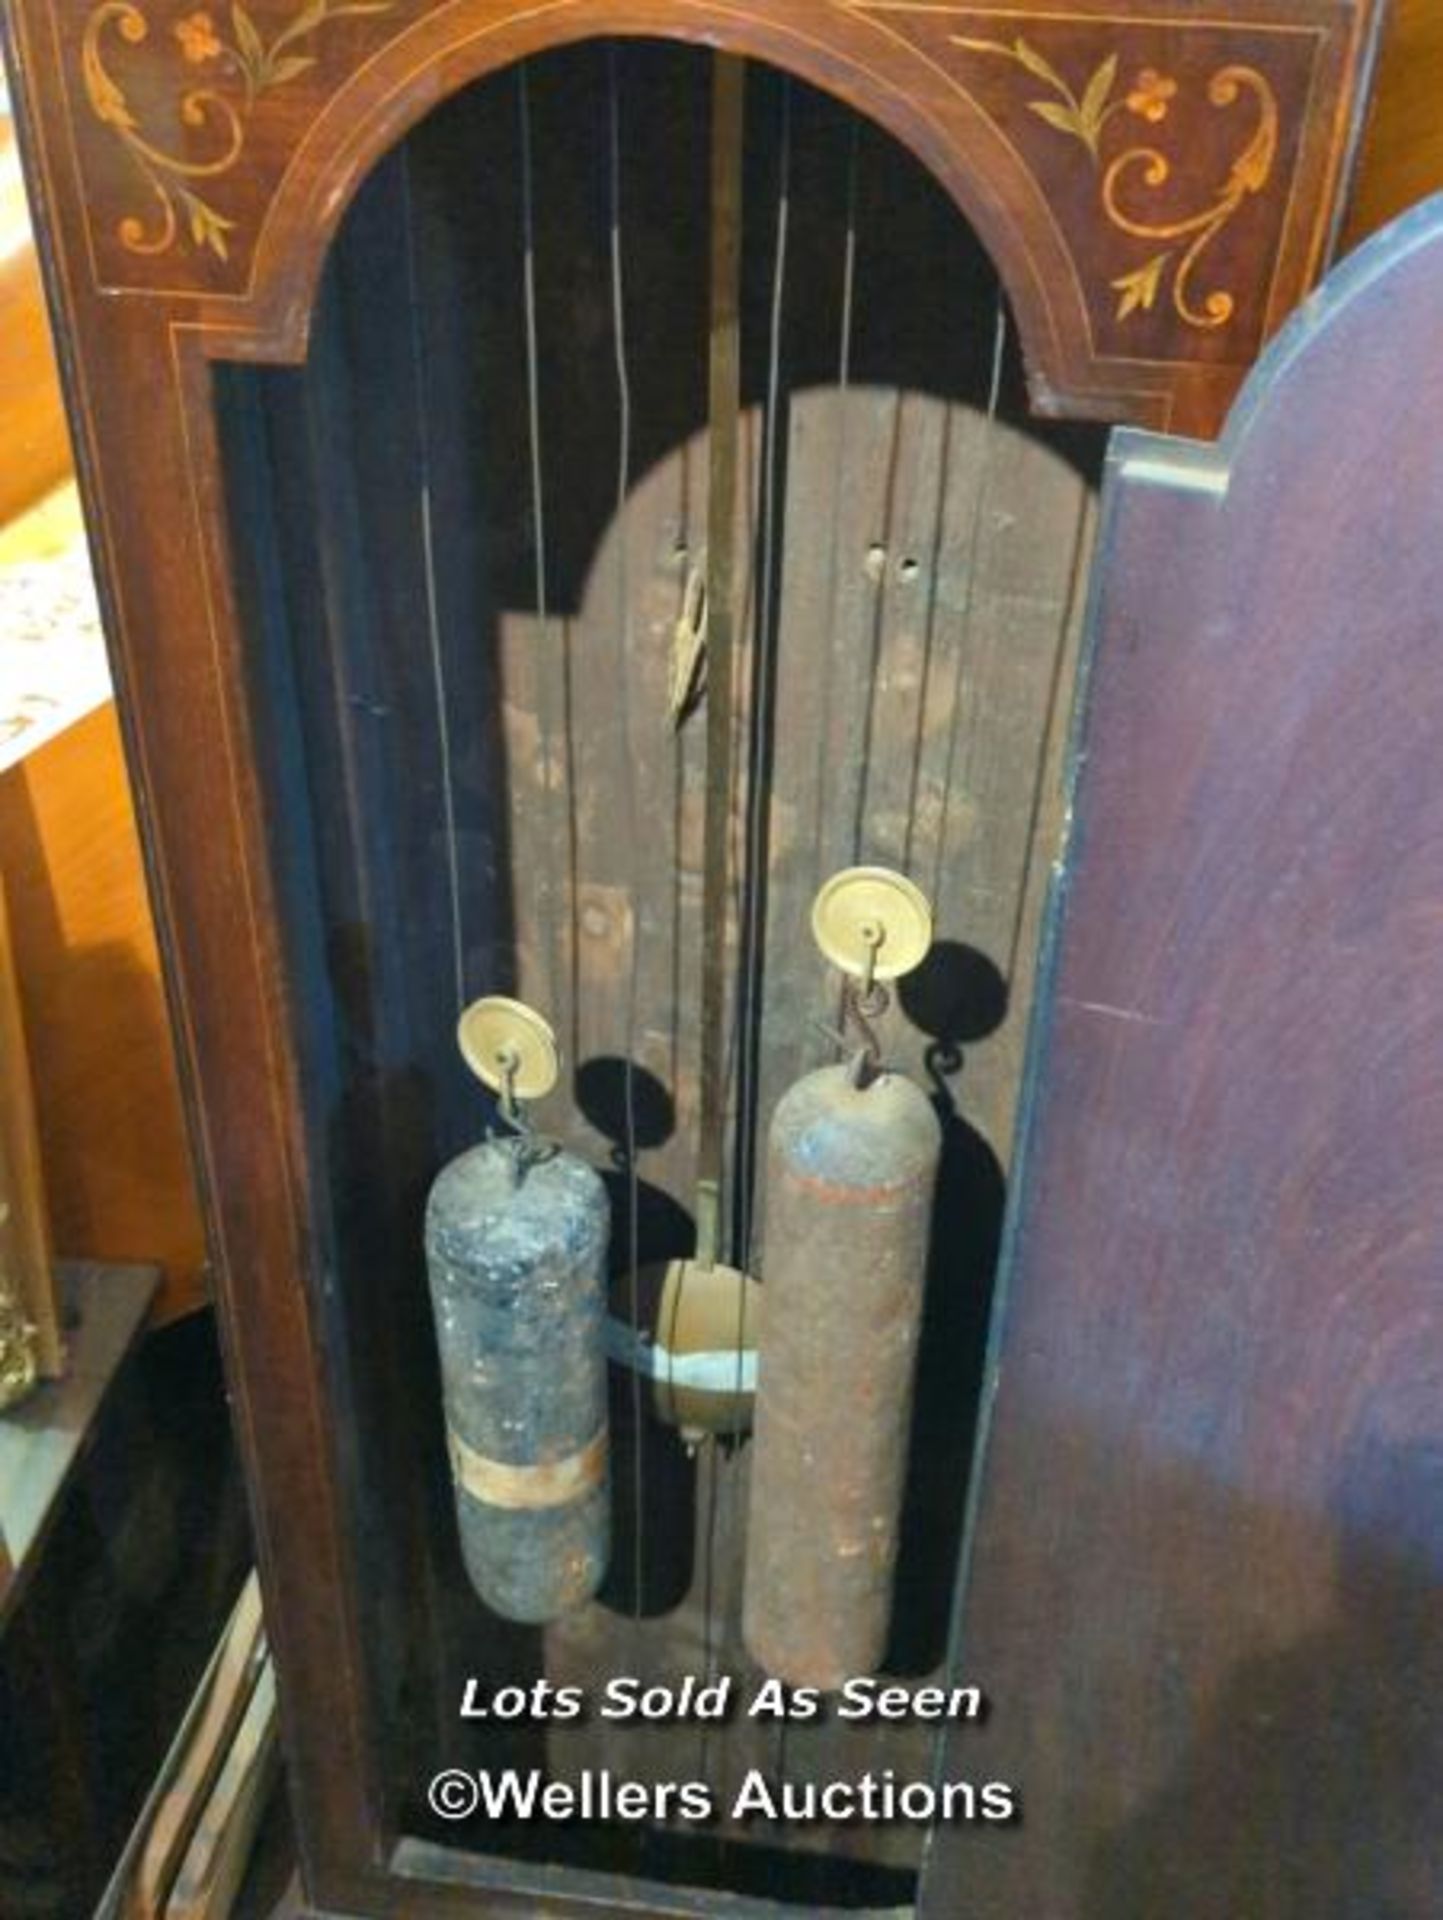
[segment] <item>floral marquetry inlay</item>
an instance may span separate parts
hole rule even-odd
[[[263,94],[297,80],[317,64],[316,39],[328,22],[345,16],[388,13],[394,0],[306,0],[268,40],[240,0],[234,0],[221,26],[210,8],[194,9],[174,21],[170,30],[182,64],[207,77],[184,85],[176,98],[180,124],[209,137],[213,150],[198,157],[163,144],[163,136],[146,126],[106,61],[108,36],[136,48],[152,33],[149,18],[133,0],[103,0],[88,17],[83,39],[82,68],[86,94],[93,113],[122,143],[153,200],[153,216],[124,215],[115,229],[123,247],[136,254],[163,254],[184,238],[226,260],[236,220],[218,210],[209,185],[234,170],[245,151],[248,123]]]
[[[1310,7],[1150,6],[1136,10],[1102,0],[1075,8],[939,3],[935,0],[851,0],[876,31],[925,57],[932,74],[980,116],[1015,168],[1032,206],[1022,217],[1059,237],[1088,323],[1090,353],[1133,368],[1190,359],[1215,369],[1248,365],[1280,318],[1279,280],[1260,268],[1299,244],[1308,138],[1315,135],[1330,53],[1330,34]],[[1310,242],[1315,272],[1324,232],[1314,224]]]
[[[1203,330],[1224,326],[1232,319],[1236,304],[1233,294],[1217,288],[1197,300],[1192,282],[1207,249],[1248,198],[1265,190],[1272,176],[1277,152],[1279,118],[1276,97],[1265,76],[1252,67],[1231,64],[1216,71],[1208,81],[1207,96],[1212,105],[1224,109],[1249,100],[1255,109],[1255,125],[1214,197],[1204,207],[1180,217],[1150,219],[1128,196],[1165,189],[1173,178],[1174,162],[1159,146],[1120,139],[1110,160],[1104,153],[1110,127],[1120,116],[1157,127],[1169,118],[1179,92],[1178,81],[1150,66],[1138,69],[1129,84],[1121,79],[1120,54],[1112,51],[1098,64],[1079,91],[1020,34],[1008,43],[957,36],[954,44],[972,52],[1004,57],[1043,85],[1046,95],[1027,99],[1029,111],[1085,149],[1099,177],[1099,200],[1106,216],[1118,230],[1139,240],[1170,243],[1112,281],[1119,321],[1153,309],[1164,282],[1170,280],[1172,304],[1183,323]]]
[[[1039,408],[1154,424],[1213,420],[1268,336],[1321,272],[1359,108],[1355,90],[1380,0],[1117,0],[1066,0],[1039,7],[980,0],[428,0],[17,0],[50,7],[90,272],[96,289],[226,305],[226,322],[284,358],[303,350],[307,309],[330,238],[358,181],[416,117],[458,88],[563,42],[611,33],[673,36],[741,52],[836,93],[921,155],[995,259],[1016,315]]]

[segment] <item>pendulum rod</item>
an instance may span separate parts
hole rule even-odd
[[[628,1314],[634,1339],[643,1338],[639,1277],[639,1217],[640,1211],[635,1082],[638,982],[637,952],[640,932],[640,840],[631,693],[633,665],[627,534],[627,508],[631,461],[631,388],[626,343],[621,190],[621,103],[617,51],[613,44],[607,48],[608,108],[606,171],[608,202],[608,244],[618,409],[618,436],[615,517],[617,552],[618,629],[621,663],[619,694],[625,769],[625,823],[631,859],[631,963],[627,971],[623,1057],[623,1120],[627,1189]],[[639,1370],[629,1369],[633,1456],[633,1615],[639,1621],[643,1612],[644,1532],[643,1390]]]
[[[703,1269],[714,1267],[719,1256],[721,1187],[725,1120],[726,916],[727,850],[733,759],[735,604],[735,523],[740,401],[739,307],[745,64],[737,55],[717,54],[713,59],[709,345],[709,466],[706,578],[707,717],[704,852],[696,1259]]]
[[[766,909],[766,824],[770,796],[766,777],[773,662],[779,616],[776,601],[777,526],[781,505],[778,482],[781,351],[787,274],[791,189],[792,86],[782,78],[779,134],[760,512],[762,545],[759,591],[755,599],[755,641],[753,659],[753,745],[748,805],[745,983],[740,1000],[750,1022],[761,1023],[762,939]],[[756,1059],[759,1033],[742,1033],[738,1039],[740,1128],[739,1154],[741,1238],[744,1264],[750,1269],[754,1239],[757,1115]],[[778,1778],[784,1777],[786,1765],[786,1721],[777,1725],[774,1765]],[[739,1323],[736,1347],[737,1381],[742,1379],[745,1327]]]
[[[720,1208],[726,1112],[726,937],[728,848],[733,760],[735,617],[735,546],[740,417],[740,300],[746,64],[739,56],[717,52],[712,59],[708,361],[708,477],[706,573],[706,774],[703,858],[701,1020],[695,1262],[703,1272],[716,1267],[720,1253]],[[719,1447],[708,1448],[703,1563],[703,1645],[705,1673],[710,1679],[716,1652],[716,1538],[720,1501]],[[703,1780],[710,1777],[710,1729],[702,1725],[699,1765]],[[745,1319],[745,1284],[738,1288],[738,1319]],[[681,1287],[674,1296],[680,1312]]]
[[[433,528],[432,467],[419,288],[416,263],[415,229],[409,144],[402,143],[402,202],[412,375],[416,407],[420,474],[419,509],[424,574],[426,629],[434,691],[452,930],[454,986],[457,1017],[466,1004],[465,955],[449,719],[449,708],[440,625]]]
[[[560,990],[560,956],[554,929],[559,923],[558,848],[562,841],[556,818],[567,797],[555,771],[556,735],[552,680],[552,629],[549,604],[544,477],[540,416],[540,363],[537,312],[533,147],[528,66],[524,61],[517,66],[518,125],[521,196],[521,232],[534,585],[538,627],[534,652],[544,795],[543,814],[545,837],[545,910],[541,916],[549,991],[547,1004],[554,1012],[563,1005]]]
[[[985,427],[969,529],[964,595],[959,626],[959,642],[943,782],[937,852],[931,895],[935,907],[942,909],[949,825],[964,702],[964,679],[968,664],[968,648],[975,605],[977,573],[985,514],[989,500],[992,457],[1007,342],[1007,309],[1000,275],[997,281],[992,351]]]
[[[751,777],[748,784],[744,980],[740,1004],[746,1015],[746,1029],[739,1034],[738,1061],[740,1232],[743,1265],[750,1266],[753,1241],[757,1086],[756,1065],[762,1015],[761,989],[767,893],[766,858],[770,784],[767,777],[771,722],[771,696],[777,624],[777,525],[782,506],[778,483],[781,350],[790,222],[792,86],[784,75],[781,86],[777,197],[768,343],[768,364],[760,515],[762,548],[759,590],[755,598]],[[740,1328],[737,1349],[738,1381],[743,1358]]]

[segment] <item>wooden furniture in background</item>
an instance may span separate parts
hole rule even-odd
[[[0,1312],[7,1322],[0,1336],[0,1371],[10,1382],[0,1404],[29,1381],[57,1378],[63,1370],[65,1353],[50,1242],[50,1224],[35,1113],[29,1055],[16,977],[3,872],[0,866]]]
[[[0,527],[42,498],[71,472],[70,444],[36,256],[30,237],[24,188],[12,126],[0,92]]]
[[[1345,246],[1352,247],[1412,205],[1443,188],[1443,7],[1435,0],[1392,0],[1376,78],[1374,97],[1344,237]]]
[[[279,1766],[279,1728],[274,1665],[268,1656],[194,1832],[164,1910],[163,1920],[225,1920],[236,1904]]]
[[[166,1275],[155,1313],[164,1320],[203,1302],[205,1248],[183,1123],[174,1052],[115,709],[106,702],[0,775],[0,852],[11,909],[14,950],[35,1086],[37,1113],[54,1245],[62,1257],[152,1260]]]
[[[0,1527],[12,1564],[12,1581],[0,1596],[0,1628],[21,1600],[64,1496],[96,1426],[100,1410],[146,1319],[159,1279],[156,1269],[61,1262],[58,1273],[60,1297],[70,1352],[65,1378],[43,1383],[29,1399],[0,1422]]]
[[[249,1574],[97,1909],[97,1920],[224,1920],[235,1902],[279,1758],[274,1672],[265,1636],[258,1582]]]
[[[0,1422],[0,1526],[24,1540],[24,1564],[0,1642],[0,1912],[92,1914],[251,1562],[211,1316],[198,1313],[159,1330],[145,1327],[158,1276],[154,1269],[135,1277],[112,1267],[65,1293],[73,1362],[66,1380],[41,1387],[14,1416]]]
[[[14,956],[28,1041],[54,1245],[63,1258],[158,1261],[166,1274],[156,1313],[165,1320],[204,1303],[204,1241],[183,1127],[169,1024],[161,990],[153,921],[115,711],[108,701],[0,773],[0,867],[9,888]],[[0,565],[40,570],[71,536],[74,514],[54,488],[70,471],[68,436],[10,117],[0,110]]]

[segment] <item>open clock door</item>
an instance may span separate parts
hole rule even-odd
[[[1433,202],[1366,248],[1297,316],[1255,373],[1216,449],[1120,434],[1111,459],[1068,852],[1052,910],[1050,976],[1030,1067],[1031,1107],[992,1368],[991,1436],[974,1519],[964,1664],[993,1701],[987,1731],[962,1736],[969,1772],[1016,1781],[1024,1817],[1001,1843],[942,1836],[969,1912],[1063,1920],[1429,1914],[1443,1910],[1437,1794],[1443,1739],[1432,1704],[1443,1669],[1443,1081],[1438,1064],[1443,1002],[1443,202]]]

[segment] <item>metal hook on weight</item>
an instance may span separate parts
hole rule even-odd
[[[849,979],[843,985],[842,1004],[844,1027],[848,1020],[862,1038],[862,1044],[851,1062],[851,1076],[854,1085],[860,1088],[868,1084],[881,1068],[881,1042],[874,1023],[883,1017],[890,1005],[890,996],[885,988],[873,980],[858,982]]]
[[[501,1082],[498,1092],[499,1119],[512,1136],[515,1175],[518,1180],[526,1169],[547,1159],[557,1150],[556,1143],[536,1131],[517,1095],[516,1085],[522,1062],[517,1051],[511,1047],[504,1047],[497,1052],[496,1063]]]
[[[891,1004],[891,997],[878,982],[865,990],[854,980],[844,980],[842,991],[842,1026],[835,1027],[823,1020],[813,1019],[810,1024],[815,1031],[838,1047],[852,1053],[849,1066],[853,1084],[859,1087],[867,1085],[883,1068],[881,1041],[874,1024],[884,1016]],[[862,1045],[855,1045],[858,1034]]]

